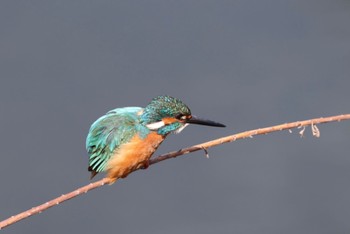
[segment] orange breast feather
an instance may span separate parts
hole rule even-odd
[[[108,179],[109,177],[112,183],[117,179],[126,177],[130,172],[143,166],[147,162],[158,147],[162,142],[165,137],[160,135],[155,132],[151,132],[145,139],[142,139],[137,135],[132,138],[131,141],[121,146],[114,154],[107,164]]]

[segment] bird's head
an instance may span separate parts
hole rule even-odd
[[[157,96],[146,106],[141,115],[141,122],[148,128],[152,131],[156,131],[162,135],[166,135],[173,132],[178,133],[182,131],[188,124],[195,124],[211,126],[218,127],[225,127],[225,125],[212,121],[198,118],[192,115],[190,110],[187,105],[180,100],[176,98],[168,96]]]

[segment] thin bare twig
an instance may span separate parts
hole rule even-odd
[[[350,120],[350,114],[345,114],[323,118],[317,118],[313,119],[282,124],[270,127],[252,130],[216,139],[211,141],[196,145],[176,151],[170,152],[156,157],[150,161],[149,166],[171,158],[175,158],[179,156],[184,155],[196,151],[205,149],[206,150],[211,147],[249,137],[256,135],[265,134],[283,130],[289,130],[295,128],[299,128],[311,125],[313,126],[312,130],[314,135],[317,137],[319,136],[319,131],[315,124],[318,124],[346,120]],[[103,179],[79,188],[69,193],[60,196],[47,202],[23,212],[13,216],[7,219],[0,222],[0,229],[4,228],[17,222],[21,220],[29,217],[35,214],[40,213],[45,210],[49,208],[57,205],[63,202],[68,200],[109,183],[110,182],[108,178],[103,178]]]

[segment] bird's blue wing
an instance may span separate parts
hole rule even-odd
[[[104,171],[107,163],[113,154],[114,151],[119,148],[120,145],[127,142],[135,135],[137,131],[138,119],[138,112],[142,111],[142,108],[138,107],[128,107],[124,108],[118,108],[110,111],[105,115],[101,117],[92,124],[89,131],[86,141],[86,148],[89,155],[89,171],[92,171],[92,177],[99,172]]]

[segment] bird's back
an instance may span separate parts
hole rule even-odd
[[[110,111],[105,115],[96,120],[92,125],[89,131],[86,141],[86,146],[89,156],[89,169],[92,173],[92,177],[98,173],[105,170],[107,163],[117,149],[122,145],[130,141],[136,133],[147,134],[147,129],[141,126],[139,122],[139,116],[143,109],[140,107],[126,107],[124,108],[118,108]]]

